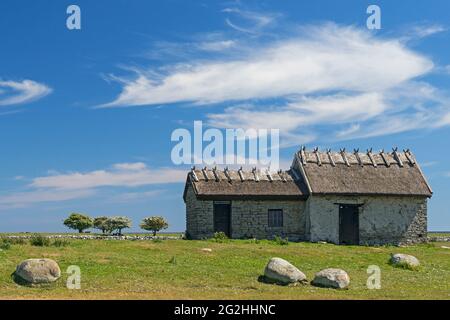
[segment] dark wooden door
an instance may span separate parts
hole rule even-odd
[[[339,205],[339,240],[340,244],[351,245],[359,245],[359,205]]]
[[[215,203],[214,206],[214,232],[224,232],[229,238],[231,234],[231,206],[230,204],[220,203]]]

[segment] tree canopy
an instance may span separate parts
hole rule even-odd
[[[81,233],[85,230],[91,228],[93,225],[93,220],[89,216],[79,213],[72,213],[68,218],[63,221],[64,225],[71,229],[78,230],[79,233]]]
[[[120,235],[123,229],[132,227],[131,226],[131,221],[128,217],[122,216],[114,216],[116,217],[111,217],[107,219],[105,223],[107,232],[111,232],[117,230]]]
[[[94,228],[95,228],[102,231],[102,233],[106,233],[107,230],[108,232],[108,226],[106,222],[107,222],[109,218],[105,216],[102,216],[94,218],[93,223]]]
[[[153,217],[148,217],[143,219],[140,225],[141,228],[145,230],[152,231],[154,236],[155,236],[158,231],[168,228],[168,224],[164,217],[158,216],[151,216]]]

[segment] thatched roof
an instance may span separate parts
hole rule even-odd
[[[372,154],[371,149],[364,153],[356,150],[352,153],[342,150],[338,152],[327,151],[322,153],[317,149],[311,151],[302,148],[295,156],[293,167],[301,172],[311,194],[384,195],[431,196],[432,192],[413,154],[408,150],[399,153],[396,149],[389,153],[381,152]]]
[[[293,200],[306,199],[307,195],[307,189],[301,176],[291,170],[287,171],[280,171],[276,173],[269,173],[259,170],[241,170],[215,169],[205,168],[203,169],[194,169],[189,172],[183,197],[185,199],[187,188],[191,184],[198,199],[207,200],[235,200],[251,199],[278,200]]]
[[[213,169],[209,168],[199,169],[193,168],[188,174],[183,198],[185,199],[188,186],[192,186],[198,199],[209,200],[227,200],[260,199],[275,200],[290,199],[294,200],[305,199],[311,194],[358,195],[381,195],[420,196],[431,197],[432,191],[423,174],[413,154],[408,150],[398,153],[396,149],[389,153],[385,152],[374,153],[370,150],[364,153],[356,150],[352,153],[343,151],[337,152],[327,151],[322,153],[317,149],[310,151],[303,148],[295,154],[292,168],[288,171],[281,171],[274,173],[258,170],[243,170]]]

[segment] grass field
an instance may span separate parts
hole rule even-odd
[[[0,298],[5,299],[450,299],[450,249],[441,248],[446,243],[434,243],[403,248],[391,247],[338,246],[330,244],[292,243],[282,246],[270,241],[233,240],[223,243],[211,241],[164,240],[160,242],[142,241],[71,240],[69,245],[64,247],[38,247],[27,244],[13,245],[8,249],[0,251]],[[267,261],[272,257],[281,257],[294,264],[312,280],[315,272],[328,267],[342,268],[350,274],[351,282],[349,290],[335,290],[307,286],[287,287],[258,282],[258,277],[262,274]],[[60,264],[63,275],[56,283],[48,286],[38,287],[21,286],[12,281],[11,275],[18,263],[26,258],[52,258]],[[388,264],[389,254],[397,252],[411,254],[420,259],[422,266],[419,271],[411,271],[392,267]],[[66,270],[69,265],[78,265],[81,269],[81,290],[70,290],[66,288]],[[369,290],[366,286],[368,265],[378,265],[381,269],[381,290]],[[212,248],[212,253],[203,252],[200,248]]]

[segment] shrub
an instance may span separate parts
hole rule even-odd
[[[13,245],[24,245],[28,242],[23,238],[19,238],[20,237],[16,238],[8,238],[8,241]]]
[[[5,250],[7,250],[11,248],[11,241],[10,243],[9,239],[1,239],[0,244],[0,249]]]
[[[224,242],[229,239],[228,238],[227,235],[223,232],[215,232],[213,238],[216,242]]]
[[[280,245],[288,245],[289,243],[288,238],[283,238],[279,236],[275,236],[274,240],[273,240],[275,244]]]
[[[259,244],[260,242],[260,240],[256,238],[250,238],[252,239],[248,239],[248,243]]]
[[[83,232],[83,230],[91,228],[93,225],[93,221],[89,216],[77,213],[73,213],[65,220],[64,221],[64,225],[71,229],[78,230],[79,234]]]
[[[70,243],[71,242],[66,239],[55,239],[53,243],[52,244],[53,246],[58,247],[65,247],[69,245]]]
[[[49,246],[50,244],[50,239],[39,234],[35,234],[31,236],[30,240],[30,244],[33,246]]]
[[[141,228],[148,231],[152,231],[153,232],[153,236],[156,236],[156,233],[161,230],[166,229],[168,228],[168,224],[164,217],[158,216],[151,216],[153,217],[148,217],[143,219],[140,225]]]
[[[161,243],[162,241],[162,239],[158,238],[152,239],[152,242],[155,243]]]

